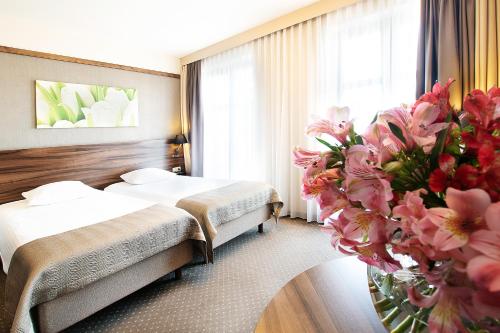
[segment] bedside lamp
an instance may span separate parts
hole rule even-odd
[[[183,144],[188,143],[187,139],[186,139],[185,135],[181,134],[177,135],[176,135],[173,141],[173,143],[179,145],[176,150],[173,156],[174,157],[180,157],[180,154],[179,154],[181,147],[182,149]]]

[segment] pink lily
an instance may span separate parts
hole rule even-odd
[[[428,308],[434,306],[429,317],[428,323],[430,333],[446,333],[467,332],[461,321],[461,315],[465,312],[463,308],[464,305],[471,300],[472,294],[470,289],[464,288],[442,286],[429,297],[421,295],[416,289],[412,287],[408,289],[408,297],[411,303],[423,308]]]
[[[449,124],[444,122],[436,123],[439,115],[439,111],[438,107],[427,102],[423,102],[418,105],[414,111],[412,120],[409,128],[410,134],[413,140],[417,145],[422,147],[426,153],[430,152],[434,146],[436,141],[436,134],[442,130],[448,128]]]
[[[438,117],[438,121],[443,121],[447,116],[451,110],[451,106],[449,100],[450,95],[449,90],[449,86],[455,81],[451,77],[443,87],[439,82],[435,83],[433,87],[431,92],[428,92],[420,97],[416,102],[413,107],[413,111],[420,104],[425,102],[430,103],[438,107],[439,116]]]
[[[304,184],[308,184],[314,181],[318,176],[326,171],[327,160],[327,156],[323,156],[320,160],[314,163],[307,166],[304,173],[303,178],[303,182]]]
[[[325,179],[320,177],[316,177],[310,181],[303,182],[302,187],[302,197],[307,200],[308,199],[316,198],[316,197],[329,190],[331,186],[331,183]]]
[[[320,207],[321,211],[320,220],[324,221],[340,210],[348,206],[349,202],[346,197],[344,193],[334,186],[331,186],[329,189],[323,192],[317,197],[317,201]]]
[[[491,203],[490,197],[484,190],[478,189],[473,189],[465,191],[460,191],[453,188],[448,188],[445,201],[446,201],[448,208],[432,208],[428,210],[428,217],[438,228],[433,237],[433,245],[438,249],[442,251],[448,251],[468,244],[470,234],[479,227],[483,216],[486,210]]]
[[[370,179],[361,179],[348,175],[346,178],[346,194],[349,199],[353,201],[360,201],[364,208],[376,211],[387,216],[391,212],[388,202],[394,198],[390,184],[387,180],[378,178]]]
[[[487,290],[490,292],[500,292],[500,260],[496,260],[483,255],[474,258],[468,262],[467,267],[467,273],[469,277],[479,288]]]
[[[423,200],[420,195],[428,192],[424,189],[420,189],[413,192],[407,191],[403,199],[399,201],[399,205],[393,208],[393,217],[401,220],[401,225],[403,232],[407,235],[412,234],[411,226],[426,216],[427,210],[424,205]]]
[[[351,206],[345,208],[341,214],[351,223],[356,226],[355,228],[363,231],[363,235],[367,236],[371,243],[380,243],[387,242],[388,238],[388,234],[393,230],[390,229],[395,229],[388,219],[373,211],[369,211]]]
[[[380,113],[377,119],[377,122],[380,126],[379,130],[381,135],[383,145],[396,147],[397,151],[413,148],[413,142],[410,135],[409,130],[412,120],[410,112],[405,107],[399,107],[387,110]],[[404,136],[406,143],[402,142],[398,137],[394,135],[389,126],[389,122],[395,125],[402,131],[403,138]]]
[[[319,136],[322,134],[327,134],[333,137],[338,141],[343,144],[347,141],[347,137],[352,127],[352,121],[348,120],[349,114],[349,109],[345,107],[341,108],[334,107],[328,110],[328,119],[322,119],[315,122],[307,127],[306,132],[308,135]]]
[[[333,220],[330,220],[322,229],[325,233],[329,234],[331,238],[331,243],[334,248],[341,252],[345,254],[352,255],[356,253],[345,249],[360,244],[359,240],[363,235],[363,230],[354,224],[353,224],[342,215],[344,214],[340,214],[338,218]]]
[[[401,267],[400,263],[393,258],[386,250],[385,244],[375,243],[373,244],[354,246],[353,249],[355,251],[359,254],[358,259],[370,265],[377,267],[382,270],[389,273],[394,272],[402,268]]]
[[[376,122],[368,126],[363,135],[363,140],[365,144],[369,144],[375,146],[378,150],[378,159],[379,157],[378,166],[392,159],[393,155],[399,152],[402,148],[400,145],[400,141],[396,139],[387,127],[381,125]],[[391,141],[391,139],[387,139],[388,136],[393,136],[391,137],[398,141]]]
[[[308,166],[318,162],[322,159],[322,153],[318,151],[313,151],[305,149],[298,147],[297,146],[293,152],[294,163],[296,167],[305,167],[303,168],[309,167]]]
[[[370,179],[374,178],[378,175],[383,176],[384,174],[380,171],[376,169],[378,162],[378,151],[374,146],[370,145],[355,145],[348,149],[346,153],[345,172],[349,175],[359,178],[366,179]]]
[[[498,314],[500,313],[500,292],[496,292],[494,293],[482,290],[476,292],[473,296],[473,300],[472,301],[473,305],[478,311],[482,315],[479,318],[488,316],[492,318],[498,318]]]

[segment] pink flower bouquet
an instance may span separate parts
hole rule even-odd
[[[396,254],[408,256],[418,264],[418,270],[432,289],[424,294],[412,287],[407,291],[410,302],[430,313],[427,320],[430,333],[470,332],[465,323],[489,322],[491,326],[480,326],[481,332],[498,330],[495,325],[500,317],[500,88],[493,88],[486,93],[475,89],[465,98],[462,111],[455,111],[450,107],[448,90],[451,80],[444,87],[437,83],[432,90],[419,98],[412,106],[402,106],[378,113],[364,134],[357,134],[347,116],[347,109],[332,108],[328,118],[315,122],[307,128],[307,133],[314,136],[329,149],[325,152],[313,151],[297,148],[293,153],[296,165],[304,169],[302,192],[304,199],[315,199],[319,204],[326,231],[330,234],[333,247],[345,254],[355,255],[362,261],[389,273],[402,269]]]

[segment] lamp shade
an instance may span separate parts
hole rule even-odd
[[[188,143],[187,139],[186,139],[185,135],[181,134],[177,135],[176,134],[174,141],[175,144],[183,144]]]

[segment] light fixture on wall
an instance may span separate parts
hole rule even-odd
[[[184,134],[179,134],[177,135],[176,135],[172,143],[177,144],[178,146],[176,149],[174,154],[173,157],[180,157],[180,150],[183,146],[183,144],[188,143],[188,141]]]

